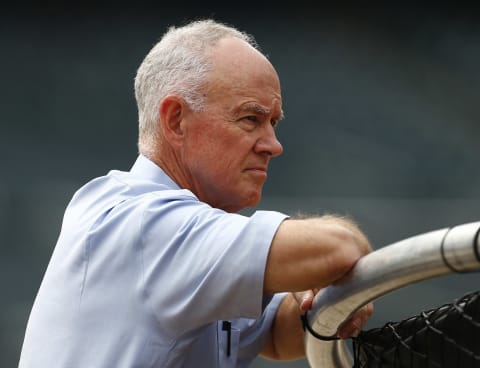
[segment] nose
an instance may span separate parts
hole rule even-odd
[[[266,153],[273,157],[279,156],[283,151],[283,147],[277,138],[274,127],[270,124],[267,124],[264,130],[262,130],[262,134],[256,142],[255,147],[255,152],[260,153]]]

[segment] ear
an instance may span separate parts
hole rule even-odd
[[[182,121],[186,111],[186,105],[184,100],[176,96],[167,96],[162,101],[159,108],[160,118],[160,126],[163,136],[172,143],[179,142],[183,138],[184,134]]]

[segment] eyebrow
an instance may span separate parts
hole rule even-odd
[[[269,115],[271,112],[271,110],[266,108],[259,104],[255,103],[249,103],[244,105],[243,105],[237,110],[240,112],[252,112],[256,114],[263,115]],[[279,121],[283,119],[284,115],[283,110],[282,111],[281,109],[280,114],[276,120]]]

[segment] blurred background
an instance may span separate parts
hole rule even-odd
[[[159,3],[83,3],[77,6],[49,2],[5,4],[0,15],[0,108],[0,367],[16,367],[29,313],[60,229],[63,211],[75,190],[87,181],[112,169],[128,170],[136,158],[137,118],[132,82],[140,62],[169,25],[179,25],[188,20],[209,17],[229,23],[254,35],[281,77],[286,119],[279,125],[278,136],[284,146],[284,154],[272,162],[263,200],[257,208],[277,210],[292,214],[333,212],[353,216],[367,233],[375,248],[424,232],[480,219],[480,112],[478,98],[480,91],[480,25],[476,8],[468,4],[388,2],[373,5],[342,3],[312,6],[302,3],[279,5],[245,1],[235,5],[219,2],[166,5]],[[377,326],[444,303],[478,287],[478,274],[444,277],[408,287],[379,300],[369,326]],[[277,364],[258,358],[253,367],[308,367],[307,360]]]

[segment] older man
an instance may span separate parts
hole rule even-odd
[[[62,230],[30,315],[19,367],[245,367],[259,354],[272,359],[286,360],[304,357],[303,333],[299,315],[310,307],[314,291],[343,277],[360,257],[371,251],[368,240],[353,223],[338,217],[292,219],[280,212],[258,211],[249,217],[235,213],[259,202],[271,158],[283,153],[274,129],[283,116],[280,82],[274,67],[258,49],[252,37],[228,26],[209,19],[170,29],[148,54],[139,69],[134,83],[139,112],[139,157],[129,172],[113,171],[88,183],[75,194],[66,210]],[[339,332],[340,338],[355,335],[372,312],[372,306],[360,310]]]

